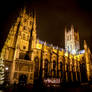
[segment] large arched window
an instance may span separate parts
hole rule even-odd
[[[60,70],[62,73],[62,62],[60,62]]]
[[[35,66],[35,70],[34,75],[35,79],[38,78],[39,74],[39,58],[37,57],[34,58]]]
[[[45,59],[44,65],[45,69],[45,76],[47,79],[48,75],[48,59]]]
[[[56,61],[54,59],[53,64],[53,70],[55,70],[56,66]]]
[[[84,63],[80,64],[81,76],[82,81],[87,81],[86,69],[86,65],[87,64]]]
[[[53,63],[53,67],[54,77],[56,77],[56,61],[54,59]]]

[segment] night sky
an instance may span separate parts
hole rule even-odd
[[[0,49],[1,49],[7,36],[7,35],[12,24],[14,24],[19,14],[19,11],[25,6],[28,8],[26,9],[30,9],[34,8],[36,10],[37,20],[37,37],[42,40],[45,41],[49,42],[47,43],[52,43],[56,46],[63,47],[64,49],[64,30],[65,26],[70,26],[72,23],[79,32],[80,37],[80,41],[81,49],[83,49],[83,40],[86,40],[92,52],[92,43],[91,45],[92,39],[91,41],[92,35],[92,9],[91,0],[36,0],[17,0],[19,1],[15,0],[9,1],[10,0],[5,1],[3,0],[2,4],[0,1],[1,6],[0,4]]]

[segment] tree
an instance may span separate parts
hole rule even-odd
[[[4,63],[2,59],[0,57],[0,84],[1,86],[4,82]]]

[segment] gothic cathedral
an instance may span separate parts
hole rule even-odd
[[[26,13],[26,9],[24,9],[20,14],[16,21],[17,22],[13,25],[12,26],[10,30],[4,45],[1,52],[1,57],[3,60],[6,68],[7,66],[8,68],[8,74],[7,79],[11,84],[15,82],[17,83],[19,82],[19,78],[23,75],[25,75],[27,79],[27,83],[29,83],[34,84],[35,80],[38,80],[40,75],[42,79],[53,78],[60,78],[62,83],[64,80],[65,82],[69,82],[80,81],[78,82],[85,81],[90,81],[92,78],[92,61],[90,49],[88,47],[86,41],[84,41],[84,50],[80,50],[80,46],[79,33],[74,31],[74,26],[72,25],[70,29],[66,28],[65,29],[65,49],[54,46],[52,45],[54,44],[49,44],[46,42],[42,41],[37,38],[36,27],[36,16],[35,12],[32,14],[28,14]]]

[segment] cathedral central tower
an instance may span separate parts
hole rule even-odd
[[[66,28],[65,29],[65,49],[69,52],[73,54],[77,54],[75,53],[80,49],[79,38],[79,32],[75,32],[73,25],[72,24],[70,29]]]

